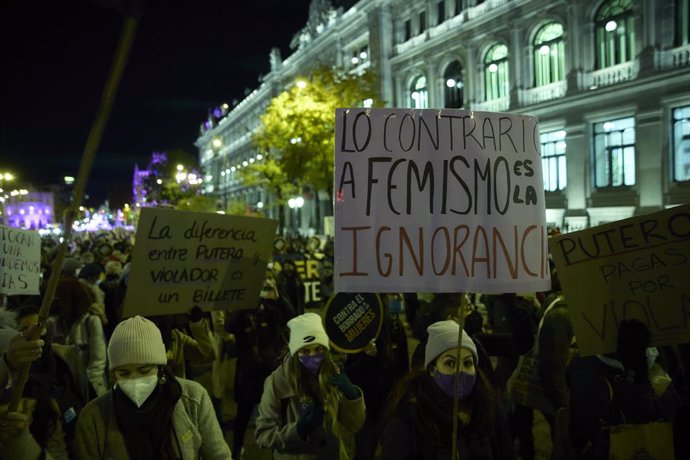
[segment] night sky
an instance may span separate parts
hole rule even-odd
[[[258,77],[269,72],[269,54],[272,47],[280,47],[284,59],[290,54],[289,42],[307,22],[310,0],[285,0],[167,1],[146,1],[129,60],[87,187],[90,205],[97,205],[109,196],[116,205],[129,200],[134,163],[146,167],[152,151],[182,149],[196,156],[198,152],[193,144],[199,134],[199,126],[211,107],[243,98],[247,89],[252,90],[259,86]],[[98,106],[123,23],[123,15],[95,0],[45,1],[0,1],[1,70],[0,131],[0,170],[10,170],[23,181],[35,184],[59,183],[64,175],[76,176],[86,140]]]

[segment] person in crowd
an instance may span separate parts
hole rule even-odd
[[[99,317],[104,327],[108,324],[108,320],[105,307],[105,294],[102,290],[99,285],[100,280],[103,273],[103,268],[97,263],[90,263],[81,268],[78,275],[79,279],[84,285],[91,292],[93,300],[89,309],[89,312]]]
[[[168,365],[176,377],[187,378],[187,362],[194,361],[201,363],[212,363],[217,356],[217,352],[211,332],[200,307],[194,306],[188,315],[174,315],[158,316],[151,319],[161,332],[168,356]]]
[[[203,387],[195,382],[176,377],[166,366],[167,355],[160,331],[153,322],[139,315],[120,322],[114,330],[108,348],[109,365],[116,382],[113,388],[85,406],[78,420],[75,443],[78,460],[107,458],[126,459],[209,459],[226,460],[232,458],[215,415],[209,395]]]
[[[91,293],[77,278],[67,277],[62,277],[58,283],[52,308],[52,313],[47,322],[47,340],[52,343],[67,346],[64,355],[80,392],[81,399],[86,402],[93,398],[106,392],[107,388],[106,361],[106,343],[101,318],[88,312],[94,300]]]
[[[265,380],[280,363],[280,357],[287,344],[287,321],[293,316],[289,304],[280,297],[273,277],[268,271],[260,295],[260,301],[256,309],[238,310],[231,312],[225,323],[226,331],[234,335],[237,348],[237,358],[234,388],[234,395],[237,406],[237,413],[233,423],[233,443],[232,450],[235,457],[240,459],[247,427],[254,408],[261,401],[262,387]]]
[[[3,407],[0,411],[0,460],[14,460],[18,459],[35,460],[46,458],[44,451],[31,434],[29,428],[35,403],[32,399],[21,399],[18,410],[10,412],[5,405],[10,399],[14,381],[17,379],[19,370],[41,358],[45,343],[43,339],[29,339],[35,333],[30,330],[22,333],[6,328],[0,331],[0,387],[2,391],[0,398]]]
[[[304,313],[305,303],[305,287],[294,261],[287,259],[282,262],[281,270],[278,275],[277,282],[279,292],[291,303],[292,307],[296,314],[300,314]]]
[[[514,459],[513,447],[508,427],[499,397],[488,379],[478,367],[479,356],[475,344],[466,332],[462,332],[459,357],[458,350],[459,325],[453,320],[443,320],[428,326],[428,341],[425,348],[424,369],[413,370],[392,391],[382,418],[381,450],[383,460],[397,460],[450,459],[455,436],[458,459]],[[453,400],[457,397],[459,401],[458,423],[459,431],[453,434]]]
[[[575,356],[567,367],[567,383],[569,390],[569,430],[571,442],[578,458],[590,460],[610,459],[607,427],[626,423],[636,424],[664,420],[664,414],[657,402],[649,378],[649,363],[647,351],[650,339],[650,332],[646,325],[636,320],[622,320],[618,328],[616,353],[583,357]]]
[[[306,313],[291,319],[288,323],[290,334],[287,354],[281,364],[265,381],[257,418],[255,436],[258,446],[273,450],[275,460],[298,459],[351,459],[354,453],[354,435],[362,426],[365,416],[365,405],[361,390],[354,386],[345,373],[341,372],[327,353],[331,347],[320,316],[314,313]]]
[[[377,439],[376,432],[376,425],[380,417],[384,403],[391,389],[409,370],[409,358],[406,332],[399,316],[402,311],[401,294],[381,294],[385,311],[381,329],[375,341],[372,341],[364,351],[352,354],[348,354],[345,363],[346,372],[354,384],[361,388],[364,395],[367,411],[363,427],[356,435],[356,459],[361,460],[374,459]]]
[[[60,355],[61,346],[57,343],[54,347],[49,341],[43,348],[43,352],[40,358],[32,364],[24,391],[24,396],[35,401],[30,427],[30,433],[41,448],[53,459],[68,459],[73,448],[72,444],[78,413],[85,402],[81,400],[67,363]],[[41,297],[37,296],[20,295],[9,297],[8,306],[17,316],[19,332],[24,333],[38,323]],[[45,337],[46,329],[43,325],[41,335]]]
[[[104,294],[104,299],[105,313],[107,321],[104,326],[104,332],[107,339],[109,339],[114,328],[121,319],[121,305],[123,300],[122,293],[120,286],[120,279],[122,272],[122,263],[115,260],[111,260],[106,263],[105,268],[105,277],[99,285]]]

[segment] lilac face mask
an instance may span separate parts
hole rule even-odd
[[[439,387],[449,398],[453,398],[455,387],[455,374],[447,375],[441,373],[436,370],[433,377],[434,381]],[[476,379],[476,375],[470,374],[463,372],[459,372],[458,400],[463,400],[471,393]]]
[[[298,356],[301,363],[308,371],[314,375],[318,374],[320,367],[321,363],[324,358],[324,353],[319,353],[314,355],[310,355]]]

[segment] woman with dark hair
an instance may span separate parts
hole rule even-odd
[[[365,416],[365,406],[362,394],[339,369],[328,354],[329,340],[323,327],[320,316],[314,313],[307,313],[291,319],[287,324],[290,330],[289,353],[278,368],[266,379],[260,404],[255,433],[257,444],[261,447],[273,450],[274,460],[299,459],[330,460],[335,459],[346,460],[354,457],[354,435],[362,426]]]
[[[507,424],[496,393],[484,373],[477,367],[478,361],[477,347],[469,336],[463,330],[459,360],[457,351],[459,330],[459,325],[451,319],[434,323],[427,328],[429,336],[425,352],[425,369],[410,372],[392,391],[382,420],[383,424],[381,443],[383,460],[427,459],[431,460],[451,458],[453,436],[457,436],[457,456],[463,460],[476,459],[514,459],[513,448]],[[458,423],[459,429],[457,434],[453,433],[453,410],[456,384],[458,378],[457,395],[459,400]]]
[[[77,459],[99,459],[103,458],[130,459],[183,459],[226,460],[232,458],[215,415],[209,395],[201,385],[195,382],[175,377],[165,366],[167,362],[166,351],[159,330],[154,323],[140,316],[135,316],[120,323],[113,332],[108,348],[109,365],[116,381],[115,387],[85,406],[78,419],[75,442]]]
[[[50,316],[47,321],[47,341],[51,343],[64,346],[64,353],[61,354],[69,366],[83,402],[86,402],[102,394],[107,390],[106,361],[106,343],[102,324],[99,317],[88,312],[94,299],[91,293],[77,278],[63,276],[57,286],[55,297]]]

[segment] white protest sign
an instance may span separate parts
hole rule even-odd
[[[40,258],[41,238],[37,231],[24,230],[0,225],[0,294],[13,295],[19,294],[36,295],[40,294],[39,290],[40,276]]]
[[[174,314],[188,312],[195,305],[205,310],[220,309],[243,309],[256,307],[263,282],[267,263],[271,256],[277,221],[259,218],[173,210],[157,208],[143,208],[138,225],[130,275],[122,314],[127,317],[139,314],[147,316]]]
[[[454,110],[367,109],[336,109],[336,122],[334,195],[335,199],[335,288],[337,292],[455,292],[462,291],[492,293],[547,290],[550,286],[546,226],[538,125],[536,117],[507,114]]]

